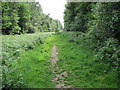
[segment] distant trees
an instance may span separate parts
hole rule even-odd
[[[5,34],[16,34],[29,33],[42,32],[47,31],[45,32],[52,31],[57,31],[58,29],[57,23],[58,24],[61,22],[56,22],[56,20],[54,20],[47,15],[43,14],[41,5],[37,2],[2,2],[2,33]],[[62,27],[62,25],[60,24],[61,26],[59,27]]]

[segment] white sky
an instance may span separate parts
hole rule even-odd
[[[48,14],[50,13],[50,17],[54,18],[52,19],[56,19],[60,20],[61,24],[64,25],[64,21],[63,18],[64,14],[65,4],[68,2],[65,0],[35,0],[39,2],[43,9],[43,13]]]

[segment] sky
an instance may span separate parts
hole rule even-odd
[[[35,0],[38,1],[43,9],[43,13],[48,14],[50,13],[50,17],[54,18],[52,19],[56,19],[60,20],[61,24],[64,25],[64,19],[63,21],[64,16],[65,4],[68,2],[65,0]]]

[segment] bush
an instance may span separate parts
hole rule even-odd
[[[22,80],[22,76],[18,74],[19,75],[15,78],[19,79],[17,81],[13,81],[10,77],[7,76],[12,73],[17,67],[11,68],[11,66],[10,66],[12,62],[18,60],[22,55],[23,57],[23,52],[34,48],[36,45],[44,43],[45,38],[46,38],[54,33],[39,33],[37,34],[33,34],[21,35],[17,35],[11,36],[13,35],[2,36],[3,40],[2,41],[2,69],[3,77],[2,81],[3,87],[7,88],[11,87],[11,83],[14,82],[16,82],[15,86],[20,87],[24,85],[24,81]]]
[[[119,68],[120,58],[119,59],[120,53],[120,49],[119,45],[118,45],[116,40],[112,38],[111,38],[109,39],[106,41],[105,41],[104,45],[100,48],[98,53],[97,54],[98,58],[98,62],[101,62],[105,64],[109,64],[110,66],[111,67],[106,68],[110,70],[113,69],[118,69]]]

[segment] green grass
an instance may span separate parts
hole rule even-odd
[[[117,76],[117,72],[113,70],[107,72],[106,73],[105,68],[110,66],[105,64],[97,62],[96,52],[92,49],[91,50],[89,45],[85,45],[86,43],[80,39],[83,37],[78,33],[71,32],[69,33],[64,33],[53,35],[44,40],[44,42],[39,44],[31,45],[34,47],[31,49],[29,49],[23,52],[22,51],[22,56],[19,56],[19,59],[15,60],[14,60],[8,64],[8,68],[4,67],[5,72],[4,76],[3,81],[5,81],[3,85],[6,85],[2,87],[12,87],[31,88],[54,88],[55,84],[55,83],[52,82],[52,77],[55,75],[51,72],[49,59],[51,58],[51,50],[54,42],[57,46],[58,50],[58,59],[59,57],[58,66],[60,70],[62,69],[68,73],[68,76],[64,78],[66,82],[65,85],[70,85],[74,88],[78,88],[76,87],[83,88],[117,88],[117,79],[116,81]],[[60,73],[62,72],[57,72]]]
[[[4,75],[4,80],[2,81],[8,81],[3,84],[5,85],[9,88],[13,87],[28,88],[50,88],[54,86],[54,85],[51,80],[52,80],[51,77],[52,79],[52,74],[50,68],[50,64],[49,60],[51,56],[51,52],[52,44],[53,37],[50,37],[48,38],[44,41],[44,44],[38,45],[36,45],[33,49],[23,52],[23,56],[19,58],[20,59],[14,61],[10,63],[9,64],[8,68],[9,66],[11,70],[9,71],[5,74],[7,76],[6,79]]]
[[[44,43],[45,38],[46,38],[53,34],[54,33],[36,33],[38,34],[34,33],[36,34],[32,34],[18,35],[13,35],[15,36],[11,35],[3,35],[2,38],[2,58],[3,64],[9,64],[10,61],[11,63],[11,61],[19,59],[19,56],[22,56],[22,53],[25,51],[32,49],[37,45],[39,45],[43,43]]]
[[[3,56],[5,53],[9,56],[7,57],[3,57],[3,62],[5,61],[10,63],[3,63],[3,87],[9,88],[10,87],[22,87],[37,88],[50,87],[54,87],[51,85],[53,85],[51,81],[51,76],[50,65],[49,61],[51,54],[52,42],[51,42],[53,37],[50,37],[51,34],[49,33],[43,33],[39,34],[32,34],[28,35],[12,36],[3,36],[4,38],[4,42],[5,46],[3,48]],[[31,45],[32,48],[28,48],[26,51],[25,48],[21,46],[25,44],[26,46],[26,48]],[[22,50],[23,51],[18,51],[17,54],[12,55],[14,54],[13,53],[18,50]],[[15,58],[10,60],[9,60],[10,58]],[[10,45],[9,46],[9,42],[11,41]],[[50,36],[49,37],[49,38],[46,37]],[[9,38],[10,40],[10,41],[8,40]],[[32,40],[31,41],[31,42],[28,41]],[[16,43],[16,44],[13,43],[17,42]],[[19,47],[16,46],[19,45]],[[14,39],[11,39],[12,38]],[[19,39],[21,40],[18,40]],[[6,46],[8,47],[5,47]]]
[[[85,46],[83,41],[78,38],[77,39],[73,33],[66,33],[60,35],[56,35],[55,37],[55,41],[58,48],[59,57],[59,61],[58,63],[59,69],[63,69],[68,73],[68,77],[65,78],[65,80],[69,82],[65,83],[67,85],[72,85],[72,87],[89,88],[117,88],[118,86],[116,78],[117,78],[117,73],[113,71],[107,73],[103,73],[104,68],[108,65],[101,66],[96,60],[98,58],[95,56],[95,52],[91,49],[90,49],[89,45],[87,45]]]

